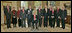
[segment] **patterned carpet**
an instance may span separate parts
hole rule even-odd
[[[26,28],[22,28],[18,27],[18,25],[17,23],[17,27],[14,28],[12,26],[13,26],[11,23],[11,25],[12,28],[8,29],[7,30],[7,25],[2,24],[1,27],[1,32],[71,32],[71,25],[67,24],[66,23],[65,29],[59,28],[61,27],[57,27],[51,28],[50,26],[46,27],[41,26],[43,27],[38,27],[38,31],[37,29],[32,29],[32,27]]]

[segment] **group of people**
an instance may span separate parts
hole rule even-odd
[[[26,24],[28,24],[28,27],[32,27],[34,30],[34,28],[39,29],[37,28],[42,26],[42,18],[43,20],[43,25],[44,27],[48,27],[49,26],[54,28],[55,27],[55,23],[56,21],[56,26],[59,27],[60,27],[60,21],[61,19],[62,28],[65,29],[65,22],[67,14],[67,11],[64,6],[62,9],[58,6],[55,8],[54,8],[50,5],[49,9],[46,4],[44,8],[45,9],[41,9],[41,7],[40,5],[38,9],[37,10],[35,6],[33,10],[30,5],[27,10],[25,10],[24,6],[22,10],[20,6],[17,12],[15,9],[15,8],[14,6],[12,10],[11,8],[8,3],[7,6],[4,6],[4,12],[6,16],[7,24],[7,28],[11,28],[11,17],[12,15],[12,19],[13,27],[16,27],[17,21],[17,17],[18,19],[18,26],[24,28],[22,27],[26,27]],[[26,21],[27,19],[27,23]],[[48,21],[49,19],[49,23]]]

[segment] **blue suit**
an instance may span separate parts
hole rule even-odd
[[[23,11],[21,9],[20,15],[21,21],[21,25],[22,27],[26,27],[26,21],[25,23],[26,16],[25,9],[23,14]]]

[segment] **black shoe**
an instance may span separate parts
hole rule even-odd
[[[53,26],[53,28],[54,28],[54,27]]]
[[[57,26],[55,27],[59,27],[61,26]]]
[[[63,29],[65,29],[64,27]]]
[[[11,26],[8,28],[13,28]]]
[[[9,29],[9,27],[6,28]]]

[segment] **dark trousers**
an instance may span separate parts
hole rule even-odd
[[[49,18],[49,26],[51,26],[51,18]]]
[[[56,19],[57,25],[57,27],[60,27],[60,19],[58,18]]]
[[[44,18],[44,27],[47,27],[48,25],[48,18]]]
[[[39,27],[41,27],[42,23],[42,19],[43,18],[39,19]]]
[[[54,27],[55,25],[55,18],[51,18],[51,27]]]
[[[32,26],[34,30],[34,23],[37,30],[38,28],[38,22],[39,21],[36,20],[32,21]]]
[[[28,27],[31,27],[31,19],[28,19]]]
[[[23,20],[22,18],[21,23],[22,28],[25,27],[26,27],[26,23],[24,18]]]
[[[62,28],[65,29],[65,21],[66,20],[62,19]]]
[[[7,21],[7,28],[11,28],[11,19],[6,19]]]
[[[17,18],[13,18],[12,16],[12,19],[13,27],[16,27],[17,22]]]
[[[21,19],[19,17],[18,21],[18,25],[20,28],[21,24]]]

